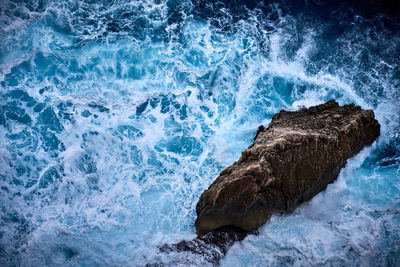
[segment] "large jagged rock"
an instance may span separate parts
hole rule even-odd
[[[273,213],[291,212],[300,204],[310,199],[325,188],[336,179],[341,168],[345,166],[346,160],[360,151],[363,147],[371,144],[379,136],[380,128],[372,110],[364,110],[353,104],[341,106],[333,100],[324,104],[293,112],[283,110],[274,115],[268,128],[260,127],[254,142],[247,150],[243,151],[239,160],[224,170],[220,175],[201,196],[196,208],[197,216],[196,225],[197,235],[201,235],[224,226],[234,226],[247,230],[254,229],[264,224]]]

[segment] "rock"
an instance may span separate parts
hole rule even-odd
[[[197,234],[200,236],[210,231],[226,226],[233,226],[246,230],[255,229],[262,225],[275,213],[289,213],[302,203],[309,200],[337,178],[339,171],[346,165],[346,160],[360,151],[363,147],[371,144],[379,136],[380,128],[372,110],[364,110],[353,104],[341,106],[333,100],[324,104],[293,112],[283,110],[274,115],[268,128],[260,127],[255,138],[255,142],[244,151],[238,161],[221,172],[219,176],[201,196],[196,206],[197,218],[195,223]]]
[[[237,241],[242,241],[247,235],[252,234],[259,234],[256,230],[247,231],[233,226],[226,226],[213,231],[207,233],[203,235],[192,240],[184,240],[178,243],[174,244],[166,244],[160,247],[160,252],[165,253],[187,252],[201,256],[204,260],[214,264],[218,263],[220,259],[224,256],[229,248]],[[192,265],[190,262],[186,265]]]

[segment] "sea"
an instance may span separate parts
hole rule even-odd
[[[109,0],[0,0],[0,266],[214,266],[207,257],[187,252],[161,253],[160,246],[195,238],[196,204],[201,194],[216,178],[222,170],[240,158],[241,152],[251,144],[259,126],[267,126],[273,115],[281,110],[296,110],[335,99],[342,105],[352,103],[373,111],[381,126],[381,135],[374,143],[349,160],[336,181],[308,202],[301,205],[292,214],[276,214],[254,235],[234,244],[217,265],[224,266],[400,266],[400,21],[393,13],[341,1],[300,0],[296,1]]]

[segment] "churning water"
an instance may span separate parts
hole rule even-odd
[[[104,1],[79,0],[67,1],[37,0],[17,1],[1,0],[0,8],[0,265],[5,266],[140,266],[148,264],[183,265],[208,265],[206,259],[190,254],[159,253],[159,246],[195,237],[195,206],[200,195],[225,167],[233,163],[250,144],[259,125],[267,125],[274,114],[281,109],[291,110],[320,103],[334,98],[341,104],[354,103],[373,110],[382,127],[380,139],[349,161],[336,182],[292,214],[275,216],[254,236],[234,245],[220,264],[224,266],[339,265],[399,265],[400,245],[400,29],[398,23],[383,15],[365,16],[339,4],[334,9],[316,5],[254,4],[245,6],[239,1],[211,4],[198,0],[126,0]]]

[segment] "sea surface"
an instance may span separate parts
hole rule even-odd
[[[341,2],[327,6],[320,1],[223,1],[215,2],[199,0],[71,0],[0,0],[0,266],[19,266],[210,266],[206,258],[188,253],[160,253],[159,246],[195,237],[195,207],[200,195],[224,169],[240,157],[241,152],[251,144],[259,125],[268,125],[273,115],[282,109],[294,110],[335,99],[341,104],[355,103],[366,109],[373,109],[381,127],[381,135],[375,143],[350,160],[335,183],[290,214],[276,215],[260,229],[260,233],[235,244],[218,265],[227,266],[400,266],[400,22],[389,15],[365,12]]]

